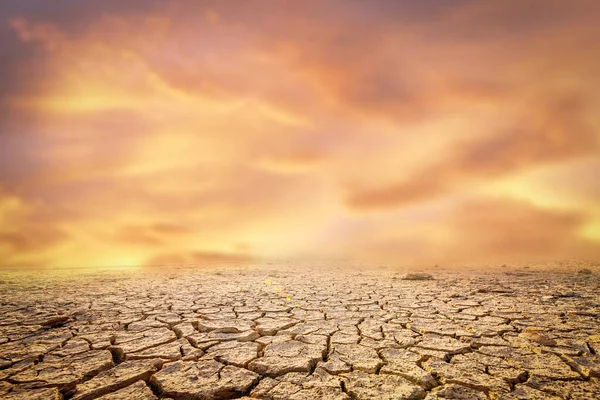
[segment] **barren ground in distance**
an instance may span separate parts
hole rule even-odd
[[[435,280],[403,280],[401,271],[390,268],[353,269],[264,265],[259,267],[198,269],[194,268],[68,271],[0,271],[0,399],[144,400],[163,399],[440,399],[600,399],[600,276],[597,266],[578,274],[581,265],[557,264],[543,266],[456,270],[430,269]]]

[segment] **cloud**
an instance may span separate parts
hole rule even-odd
[[[449,257],[484,259],[493,255],[499,259],[537,259],[548,260],[566,256],[597,258],[600,254],[595,243],[578,237],[577,232],[586,219],[586,215],[573,212],[559,212],[540,209],[523,202],[494,199],[490,200],[478,200],[467,202],[459,207],[448,217],[446,227],[448,231],[457,233],[454,246],[444,246]]]
[[[414,173],[405,181],[382,187],[357,191],[348,197],[347,204],[351,209],[364,210],[404,206],[411,203],[428,200],[460,189],[456,187],[484,184],[491,179],[509,175],[530,168],[536,168],[548,164],[564,162],[574,158],[597,154],[599,149],[599,139],[593,128],[586,122],[587,108],[584,99],[571,96],[564,97],[560,99],[539,104],[537,110],[528,110],[527,114],[520,116],[506,128],[500,130],[492,135],[463,141],[446,150],[446,154],[440,154],[440,161],[432,162],[427,169]]]
[[[68,233],[55,224],[45,224],[43,220],[38,220],[39,216],[44,214],[43,205],[27,201],[17,196],[7,193],[0,186],[0,259],[3,265],[11,266],[28,265],[44,265],[52,258],[49,254],[53,249],[70,240]]]
[[[209,252],[196,251],[187,253],[183,252],[175,254],[160,254],[149,259],[146,263],[147,266],[174,266],[181,265],[208,266],[215,265],[248,263],[255,260],[252,256],[244,254],[229,253]]]
[[[526,201],[487,196],[470,196],[435,207],[423,205],[420,209],[400,215],[364,220],[354,225],[343,225],[338,227],[339,231],[346,231],[346,235],[340,235],[344,243],[331,251],[331,256],[371,263],[383,263],[391,265],[433,265],[457,265],[473,263],[545,261],[559,258],[572,257],[596,259],[600,255],[596,240],[578,235],[581,229],[589,219],[589,215],[578,211],[558,210],[537,207]]]
[[[149,246],[164,245],[170,241],[182,236],[193,234],[193,230],[186,226],[167,222],[158,222],[153,224],[144,226],[133,226],[131,225],[120,228],[115,236],[115,240],[121,243],[139,244],[145,246]]]
[[[535,256],[543,250],[530,236],[556,249],[553,255],[591,254],[585,243],[595,240],[600,213],[595,209],[596,191],[587,189],[591,169],[570,168],[583,160],[594,166],[599,158],[596,111],[599,106],[597,31],[592,20],[599,3],[582,1],[574,5],[536,0],[490,4],[472,1],[446,2],[333,1],[329,2],[255,2],[113,1],[95,2],[32,0],[0,3],[0,43],[2,50],[0,109],[0,182],[4,204],[13,204],[0,212],[0,263],[75,265],[137,264],[244,260],[248,258],[350,256],[354,259],[416,259],[439,253],[461,259],[467,242],[479,243],[469,250],[476,258],[488,255]],[[512,232],[520,225],[514,214],[546,229],[521,236]],[[473,207],[474,221],[462,207]],[[491,222],[487,213],[496,214],[500,220]],[[544,187],[538,192],[524,187]]]

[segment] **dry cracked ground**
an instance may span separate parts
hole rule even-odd
[[[102,272],[65,274],[0,272],[0,399],[144,400],[163,399],[507,399],[600,399],[600,277],[598,273],[552,272],[518,269],[477,272],[435,271],[435,280],[405,280],[394,270],[295,269],[270,267],[241,269]]]

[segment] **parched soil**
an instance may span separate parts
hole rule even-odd
[[[0,399],[144,400],[159,399],[431,399],[600,399],[600,276],[590,271],[553,272],[518,270],[478,272],[437,271],[431,280],[425,275],[405,275],[389,270],[356,270],[320,268],[268,268],[253,269],[112,271],[63,274],[0,272]]]

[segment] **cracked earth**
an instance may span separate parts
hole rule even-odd
[[[0,397],[4,399],[142,400],[169,399],[467,399],[600,399],[600,276],[597,271],[544,271],[521,269],[498,269],[491,272],[459,272],[436,270],[432,280],[388,270],[299,269],[270,267],[250,269],[192,270],[74,273],[68,274],[0,272]]]

